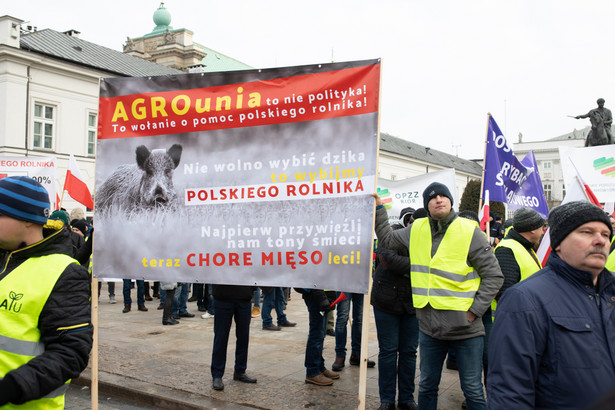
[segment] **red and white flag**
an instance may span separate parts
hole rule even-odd
[[[489,195],[489,190],[485,190],[485,194],[484,203],[482,208],[480,212],[480,230],[485,231],[487,227],[487,222],[488,224],[490,216]]]
[[[73,154],[70,155],[69,167],[66,174],[64,189],[69,195],[73,199],[90,209],[94,209],[94,203],[90,192],[79,169]]]

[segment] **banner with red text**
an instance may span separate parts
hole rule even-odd
[[[269,69],[140,78],[114,78],[101,80],[95,199],[94,269],[97,276],[187,282],[321,288],[366,293],[371,265],[373,206],[377,164],[380,60],[364,61]]]
[[[53,206],[56,200],[56,157],[35,157],[13,156],[0,156],[0,178],[11,176],[27,176],[32,178],[39,182],[47,191],[49,195],[49,199],[51,206],[51,210],[55,209]]]

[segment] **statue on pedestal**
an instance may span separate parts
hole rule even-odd
[[[595,146],[611,144],[613,143],[613,139],[611,131],[611,126],[613,119],[611,111],[604,107],[605,100],[602,97],[597,100],[598,107],[590,110],[587,114],[574,116],[576,119],[585,118],[589,118],[592,126],[591,130],[586,139],[585,146]]]

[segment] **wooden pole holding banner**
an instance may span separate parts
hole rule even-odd
[[[491,115],[492,114],[488,113],[487,122],[486,134],[485,139],[485,144],[483,162],[483,169],[481,183],[481,187],[480,191],[479,200],[478,214],[480,215],[483,203],[483,194],[485,174],[486,156],[486,152],[489,134],[489,122]],[[479,219],[480,221],[480,217],[479,215]]]
[[[366,388],[368,351],[368,345],[371,292],[372,286],[372,274],[374,249],[373,245],[374,241],[375,213],[375,200],[373,203],[373,213],[370,258],[369,256],[370,265],[368,283],[368,293],[364,296],[362,318],[361,341],[359,389],[358,390],[358,410],[364,410],[366,407]],[[380,105],[378,106],[377,129],[377,147],[376,152],[378,155],[380,142]],[[378,169],[379,163],[377,154],[375,166],[375,185],[377,193],[378,177]],[[380,74],[379,88],[379,95],[381,95],[382,89],[382,83],[381,79],[382,75]],[[381,74],[383,64],[382,59],[380,59],[380,72]]]
[[[92,274],[91,318],[91,322],[93,327],[93,341],[91,359],[91,408],[94,410],[98,410],[98,296],[98,280],[96,276]]]

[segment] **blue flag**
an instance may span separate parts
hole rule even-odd
[[[534,169],[526,167],[516,158],[501,131],[492,116],[489,116],[488,132],[486,145],[485,164],[483,191],[483,199],[485,190],[489,190],[491,201],[496,201],[510,203],[514,195],[526,181]]]
[[[530,151],[521,162],[525,166],[528,168],[533,168],[535,171],[530,174],[527,180],[526,180],[508,203],[511,210],[515,210],[524,207],[529,207],[537,211],[543,218],[547,219],[549,211],[544,192],[533,151]]]

